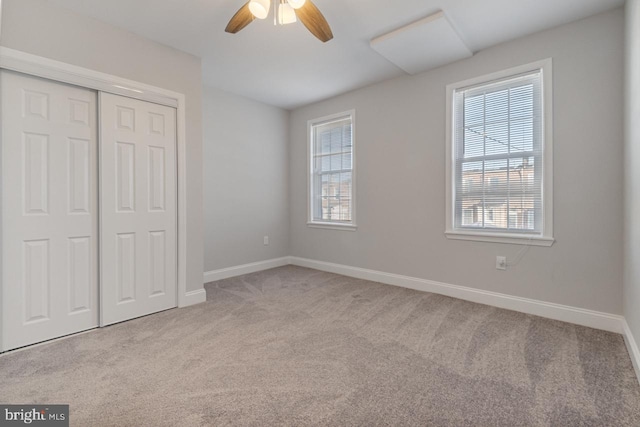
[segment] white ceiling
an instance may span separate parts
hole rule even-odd
[[[621,6],[625,0],[406,0],[400,1],[378,0],[313,0],[332,27],[334,39],[324,44],[311,35],[301,23],[275,27],[272,19],[256,20],[238,34],[232,35],[224,32],[227,22],[247,0],[47,0],[53,3],[117,26],[151,39],[198,56],[202,58],[204,84],[277,106],[289,109],[330,97],[356,88],[405,74],[369,47],[371,39],[440,10],[444,11],[462,39],[474,53],[496,44]]]

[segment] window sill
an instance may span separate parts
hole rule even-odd
[[[551,237],[536,235],[519,234],[480,232],[454,230],[449,230],[445,232],[447,238],[455,240],[477,241],[484,242],[508,244],[513,244],[537,246],[549,247],[553,245],[555,239]]]
[[[354,224],[336,223],[329,222],[325,222],[309,221],[307,223],[308,227],[313,228],[331,229],[335,230],[346,231],[356,231],[358,227]]]

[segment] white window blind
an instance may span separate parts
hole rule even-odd
[[[353,145],[352,114],[348,114],[311,123],[311,186],[310,190],[311,206],[311,222],[343,224],[353,224]]]
[[[457,89],[453,93],[454,188],[454,228],[460,230],[518,233],[533,235],[543,233],[543,145],[542,71],[538,70],[488,83]]]

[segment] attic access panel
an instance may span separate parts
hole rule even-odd
[[[458,35],[443,12],[441,11],[371,40],[370,46],[385,58],[409,74],[416,74],[472,56],[473,54]]]

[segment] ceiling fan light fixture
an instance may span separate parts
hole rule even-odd
[[[306,0],[287,0],[288,3],[292,8],[297,9],[301,8],[305,3]]]
[[[284,3],[279,4],[278,9],[278,24],[283,25],[297,22],[295,11],[288,3]]]
[[[249,3],[249,9],[253,16],[259,19],[265,19],[268,15],[270,7],[270,0],[251,0]]]
[[[260,19],[264,19],[268,16],[271,4],[273,2],[273,19],[275,25],[295,22],[299,20],[313,35],[323,43],[327,42],[333,38],[333,34],[329,25],[325,18],[320,11],[311,0],[245,0],[246,2],[233,16],[224,30],[228,33],[234,34],[244,28],[256,18]]]

